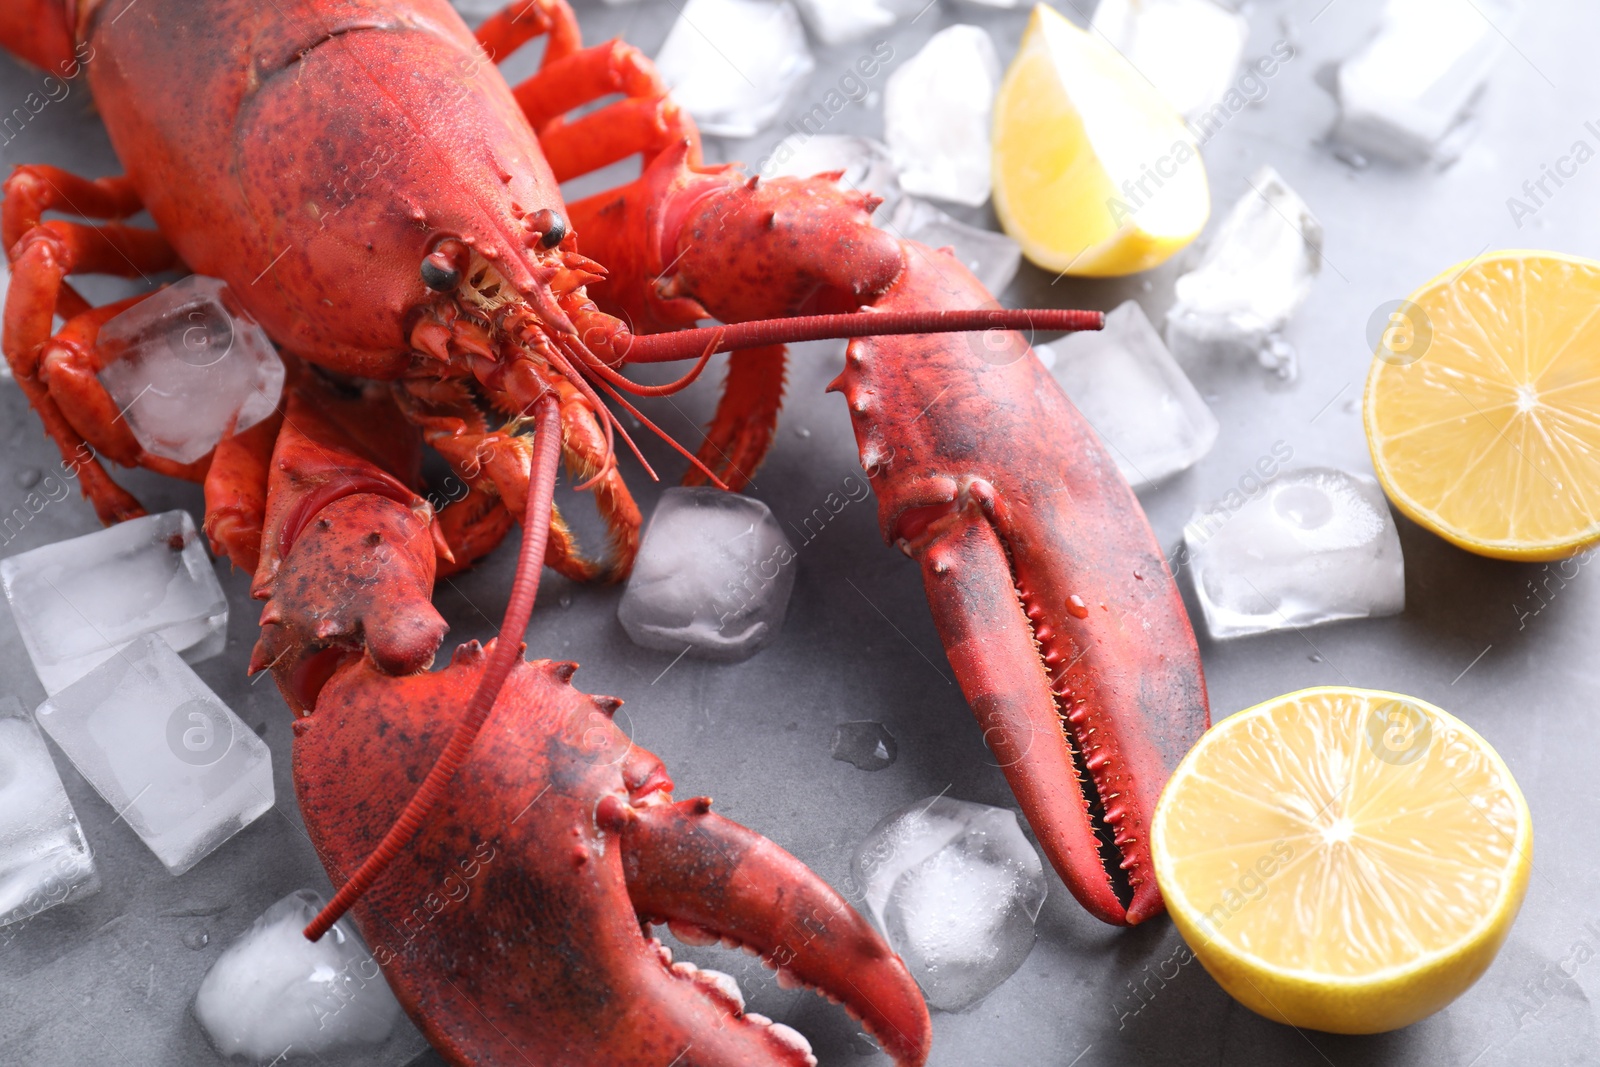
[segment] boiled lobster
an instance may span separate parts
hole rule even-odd
[[[1136,501],[1102,447],[1011,327],[1092,328],[1096,314],[1003,311],[955,259],[870,226],[871,199],[826,176],[763,182],[701,163],[697,133],[642,54],[620,41],[585,49],[566,0],[518,0],[472,35],[444,0],[12,0],[0,12],[0,44],[69,78],[84,70],[127,176],[88,180],[45,166],[20,166],[7,182],[0,226],[13,273],[2,342],[13,372],[58,448],[205,482],[208,533],[266,601],[251,670],[270,670],[296,715],[295,780],[305,823],[339,892],[310,937],[351,906],[399,998],[430,1040],[456,1063],[754,1064],[806,1062],[803,1039],[748,1013],[720,980],[671,963],[647,925],[665,919],[686,939],[737,942],[845,1004],[903,1064],[923,1061],[929,1019],[906,969],[848,904],[789,855],[695,802],[673,803],[665,770],[610,723],[617,701],[577,693],[570,664],[524,663],[519,649],[542,563],[579,580],[627,574],[640,518],[615,461],[614,439],[632,444],[606,405],[682,387],[716,351],[730,351],[728,382],[689,478],[739,488],[771,446],[790,340],[855,336],[840,379],[887,538],[921,564],[937,624],[964,691],[1047,854],[1077,899],[1106,922],[1136,923],[1161,911],[1144,833],[1162,782],[1208,720],[1197,652],[1180,599]],[[74,273],[148,274],[172,268],[219,277],[284,351],[291,379],[279,412],[186,466],[144,452],[98,381],[101,326],[141,298],[92,309],[66,280]],[[501,641],[459,649],[446,669],[428,672],[447,628],[430,603],[436,575],[489,553],[520,518],[525,539]],[[593,492],[611,533],[607,559],[586,557],[550,500],[560,462]],[[397,946],[391,941],[460,864],[480,865],[484,891]],[[567,208],[557,183],[639,154],[638,180]],[[470,491],[437,513],[419,492],[422,444],[445,456]],[[141,514],[97,460],[79,466],[82,490],[106,523]],[[629,363],[699,357],[693,372],[671,386],[638,386],[621,373]],[[539,72],[511,90],[492,63],[544,36]],[[573,119],[573,110],[615,93],[623,98]],[[156,231],[124,223],[143,208]],[[986,343],[940,331],[981,329]]]

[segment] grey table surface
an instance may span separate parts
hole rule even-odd
[[[1511,767],[1531,803],[1538,842],[1529,894],[1509,941],[1486,976],[1448,1010],[1398,1033],[1362,1038],[1302,1032],[1265,1021],[1231,1001],[1197,965],[1178,966],[1180,939],[1166,919],[1126,932],[1099,925],[1076,905],[1052,874],[1034,951],[1013,978],[968,1012],[935,1015],[934,1064],[1153,1064],[1575,1064],[1600,1062],[1592,994],[1600,994],[1600,944],[1595,694],[1600,588],[1586,570],[1561,583],[1540,567],[1477,559],[1402,521],[1409,607],[1398,617],[1201,645],[1216,716],[1307,685],[1346,683],[1408,692],[1452,710],[1492,741]],[[1263,0],[1250,7],[1252,57],[1287,39],[1296,55],[1204,148],[1218,215],[1262,162],[1276,166],[1326,226],[1326,268],[1290,331],[1303,371],[1288,385],[1247,367],[1196,376],[1224,428],[1215,450],[1194,469],[1143,495],[1156,531],[1171,546],[1192,509],[1220,497],[1280,441],[1301,461],[1369,470],[1359,415],[1369,314],[1449,265],[1493,248],[1530,246],[1600,255],[1595,168],[1583,170],[1519,228],[1505,202],[1579,139],[1594,145],[1600,98],[1589,43],[1600,39],[1600,7],[1534,0],[1490,82],[1479,136],[1451,169],[1353,168],[1335,158],[1323,137],[1336,112],[1326,75],[1376,24],[1378,0]],[[847,887],[850,850],[888,810],[937,793],[1004,806],[1013,802],[945,663],[913,564],[881,544],[871,503],[851,504],[801,549],[789,621],[775,645],[743,664],[714,665],[633,647],[614,618],[619,592],[548,579],[527,637],[534,653],[580,659],[579,685],[628,700],[619,721],[667,762],[684,795],[714,794],[721,812],[779,841],[836,886]],[[0,937],[0,1064],[202,1065],[218,1062],[187,1010],[197,983],[221,947],[286,892],[328,886],[299,823],[290,777],[288,713],[270,682],[249,684],[243,670],[257,627],[244,576],[218,568],[233,608],[227,652],[197,669],[249,724],[262,728],[275,756],[278,807],[184,877],[172,879],[57,752],[57,761],[98,858],[106,887],[94,898],[48,912]],[[822,389],[841,361],[838,346],[813,345],[798,354],[776,450],[751,491],[795,524],[860,468],[843,404]],[[755,1009],[802,1029],[826,1066],[873,1062],[844,1014],[805,992],[783,991],[747,956],[697,948],[686,955],[738,975]],[[119,168],[81,84],[0,147],[3,163],[49,162],[97,176]],[[1110,308],[1132,296],[1159,321],[1183,259],[1137,279],[1063,282],[1026,265],[1006,303]],[[23,504],[25,477],[57,462],[15,386],[0,382],[0,515]],[[513,553],[507,550],[438,591],[454,640],[490,635],[504,605]],[[1013,54],[1026,14],[946,4],[888,34],[897,65],[941,26],[965,20],[987,26],[1004,58]],[[583,7],[589,38],[621,35],[653,53],[678,13],[672,0]],[[828,756],[836,722],[881,719],[901,743],[897,764],[870,774]],[[0,550],[7,554],[94,530],[93,514],[75,498],[46,507]],[[0,687],[32,705],[43,698],[8,612],[0,611]],[[817,49],[817,72],[789,103],[797,116],[821,99],[871,43]],[[714,382],[649,408],[669,430],[691,441],[715,394]],[[197,487],[124,471],[150,510],[203,507]],[[38,87],[41,75],[0,57],[0,113]],[[874,98],[838,113],[828,131],[881,134],[882,105]],[[761,161],[782,133],[781,125],[747,142],[712,145],[712,156]],[[631,467],[630,478],[647,513],[660,491]],[[1083,24],[1093,0],[1059,0],[1063,12]],[[115,296],[121,283],[89,281],[90,298]],[[671,472],[682,469],[658,446],[650,454]]]

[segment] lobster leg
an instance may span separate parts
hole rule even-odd
[[[548,65],[576,51],[581,46],[581,31],[576,17],[567,0],[512,0],[504,9],[484,22],[477,31],[476,38],[489,57],[496,63],[502,62],[535,37],[549,35],[542,63]]]
[[[786,346],[777,345],[731,353],[726,380],[714,415],[698,453],[701,462],[719,476],[731,491],[740,492],[750,483],[774,441],[786,377]],[[709,482],[699,469],[691,467],[684,475],[684,485],[703,485]]]
[[[235,566],[253,574],[259,565],[261,540],[265,523],[271,458],[284,415],[280,411],[241,433],[230,434],[217,444],[205,482],[206,517],[205,527],[214,554],[227,556]]]
[[[65,279],[74,272],[137,275],[169,269],[177,264],[172,248],[156,233],[112,223],[101,227],[57,220],[39,221],[45,210],[67,205],[99,217],[123,217],[138,210],[138,201],[125,179],[84,180],[49,167],[20,168],[6,183],[2,222],[14,279],[7,294],[1,343],[14,376],[67,463],[78,472],[82,489],[103,522],[110,523],[144,514],[138,502],[109,477],[96,454],[98,444],[112,449],[113,458],[131,459],[160,469],[164,465],[124,438],[105,413],[117,410],[96,380],[82,372],[95,358],[89,353],[101,322],[116,310],[93,312]],[[199,479],[205,467],[184,468],[167,463],[171,473]],[[59,339],[51,338],[52,321],[58,313],[70,321]]]

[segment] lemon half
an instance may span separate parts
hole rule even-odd
[[[1537,561],[1566,558],[1600,542],[1600,263],[1548,252],[1506,251],[1482,256],[1432,279],[1392,313],[1366,383],[1364,421],[1376,472],[1396,507],[1415,521],[1464,549],[1491,557]]]
[[[1160,798],[1152,827],[1152,856],[1157,879],[1179,932],[1209,973],[1236,999],[1262,1016],[1299,1027],[1344,1033],[1375,1033],[1405,1026],[1444,1007],[1481,976],[1504,941],[1524,896],[1531,864],[1532,828],[1526,803],[1506,766],[1488,743],[1463,723],[1426,702],[1390,693],[1328,686],[1279,697],[1219,722],[1182,761]]]
[[[1210,199],[1204,164],[1193,136],[1169,103],[1139,71],[1104,40],[1078,28],[1042,3],[1034,9],[1019,51],[1005,75],[996,100],[993,141],[994,205],[1000,221],[1031,261],[1048,270],[1086,276],[1124,275],[1155,267],[1194,240],[1208,220]]]

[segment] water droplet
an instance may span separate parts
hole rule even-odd
[[[803,427],[798,427],[794,430],[797,436],[803,439],[809,439],[812,435],[810,429]]]
[[[570,593],[563,592],[558,598],[558,604],[562,609],[570,608],[572,603],[572,598]]]
[[[40,482],[42,475],[38,469],[32,468],[27,468],[17,472],[16,479],[19,486],[24,489],[31,489]]]
[[[1067,603],[1067,610],[1074,618],[1083,619],[1087,617],[1089,613],[1086,603],[1081,596],[1074,594],[1069,597]]]
[[[838,724],[833,735],[831,750],[834,759],[850,763],[861,770],[874,771],[885,769],[895,762],[898,752],[897,742],[882,723],[874,721],[853,721]]]
[[[198,951],[203,949],[209,944],[210,938],[209,933],[203,926],[186,932],[182,938],[184,944],[192,950]]]
[[[1278,516],[1290,524],[1304,530],[1313,530],[1327,524],[1334,517],[1334,506],[1328,494],[1320,488],[1309,484],[1295,484],[1282,487],[1273,497],[1273,507]]]

